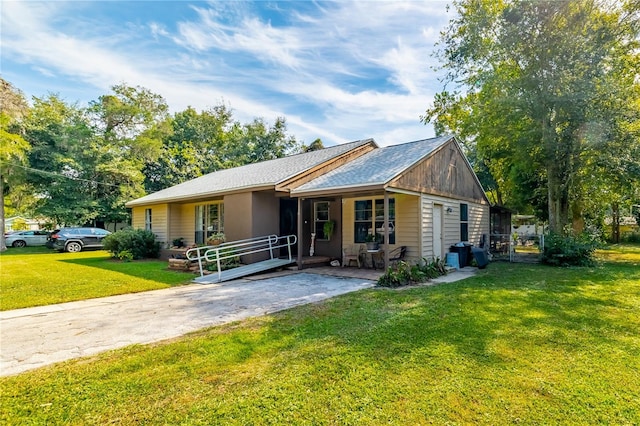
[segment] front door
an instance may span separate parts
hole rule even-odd
[[[443,213],[443,206],[439,204],[434,204],[433,209],[433,256],[443,260],[443,225],[442,221]]]
[[[280,198],[280,236],[295,235],[297,236],[297,200],[288,198]],[[292,247],[292,255],[297,255],[297,249],[298,243]],[[287,255],[287,249],[283,248],[281,251],[281,255]]]

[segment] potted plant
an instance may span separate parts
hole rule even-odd
[[[325,222],[323,226],[323,230],[324,238],[328,240],[329,240],[331,236],[333,233],[335,225],[335,221],[334,220],[330,220],[326,222]]]
[[[219,245],[226,241],[224,233],[220,232],[216,233],[215,233],[208,237],[207,242],[208,245]]]
[[[378,242],[375,234],[370,233],[365,237],[366,247],[367,245],[367,250],[371,251],[372,250],[378,250],[379,248],[379,242]]]
[[[172,241],[173,247],[180,248],[184,247],[184,238],[182,237],[178,238],[177,238]]]

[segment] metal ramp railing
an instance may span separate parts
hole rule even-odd
[[[217,246],[206,246],[189,249],[186,253],[187,260],[198,261],[200,276],[193,281],[200,283],[212,283],[225,281],[287,265],[294,262],[291,248],[297,241],[297,237],[293,235],[281,236],[270,235],[222,243]],[[270,255],[268,259],[228,269],[222,270],[223,262],[244,256],[266,252]],[[204,267],[209,264],[215,264],[217,268],[217,274],[204,275]],[[287,248],[287,257],[281,259],[278,255],[281,248]]]

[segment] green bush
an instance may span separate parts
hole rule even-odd
[[[124,229],[108,235],[104,240],[104,249],[110,252],[112,257],[119,258],[121,253],[126,252],[125,256],[132,259],[155,258],[159,257],[160,245],[156,240],[155,235],[150,231],[139,229]]]
[[[635,244],[640,243],[640,230],[638,231],[631,231],[624,234],[621,238],[621,242],[626,243],[631,243]]]
[[[432,279],[446,274],[446,268],[444,260],[436,258],[430,261],[423,257],[423,262],[421,266],[422,271],[424,272],[428,279]]]
[[[414,283],[421,283],[446,274],[446,269],[442,260],[437,258],[432,261],[428,261],[427,259],[423,259],[423,263],[412,266],[403,261],[399,262],[396,266],[389,268],[378,280],[377,285],[385,287],[398,287]]]
[[[552,233],[545,237],[544,246],[541,261],[546,264],[556,266],[592,266],[595,262],[594,253],[600,244],[598,240],[591,235],[584,233],[577,236],[568,235],[568,236]]]
[[[124,262],[129,262],[133,260],[134,260],[133,253],[129,250],[122,250],[117,254],[117,258],[123,261]]]
[[[401,261],[394,267],[389,267],[387,271],[379,278],[377,284],[384,287],[398,287],[408,285],[411,281],[412,274],[411,273],[411,266],[405,262]]]

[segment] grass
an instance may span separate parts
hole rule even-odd
[[[7,310],[66,302],[170,287],[188,282],[192,276],[178,272],[166,270],[167,263],[159,260],[124,262],[112,260],[106,251],[89,251],[77,253],[61,253],[42,247],[11,248],[0,255],[0,291],[1,297],[0,310]]]
[[[600,254],[602,262],[595,268],[554,268],[541,265],[494,263],[473,278],[451,284],[395,290],[381,289],[366,290],[276,314],[201,331],[173,341],[147,346],[136,346],[0,379],[0,424],[153,424],[224,425],[477,424],[640,424],[640,247],[617,246]]]

